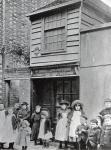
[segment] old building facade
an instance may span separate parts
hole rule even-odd
[[[87,43],[86,41],[91,41],[89,37],[84,34],[82,34],[81,30],[86,30],[87,28],[91,28],[96,25],[100,25],[111,21],[111,11],[109,7],[104,4],[100,1],[92,0],[44,0],[19,0],[21,1],[13,0],[4,0],[1,6],[1,17],[2,21],[0,27],[2,27],[1,34],[3,34],[3,39],[1,39],[1,49],[5,49],[5,58],[1,61],[5,62],[1,65],[1,69],[3,64],[3,70],[0,82],[4,81],[1,87],[1,97],[4,102],[6,106],[13,106],[15,102],[20,102],[27,101],[30,105],[33,112],[35,105],[39,104],[50,109],[52,119],[55,121],[57,111],[59,106],[59,102],[63,99],[65,99],[71,103],[73,100],[80,99],[82,100],[87,108],[86,111],[91,114],[90,110],[97,112],[98,110],[94,111],[97,98],[95,98],[95,102],[92,107],[89,111],[90,105],[93,100],[93,94],[89,91],[90,87],[88,81],[93,79],[88,80],[87,75],[92,75],[83,69],[91,62],[88,62],[88,56],[89,58],[88,49],[84,48]],[[29,54],[22,51],[30,52],[30,64],[27,63],[24,56],[21,52],[24,54]],[[28,12],[30,15],[25,16]],[[84,62],[87,63],[84,67]],[[87,98],[88,93],[89,97]],[[87,88],[83,87],[87,86]]]
[[[102,24],[111,21],[110,15],[111,11],[109,8],[100,1],[95,2],[90,0],[83,1],[79,0],[71,1],[65,1],[57,0],[57,1],[49,5],[38,10],[36,10],[32,13],[28,15],[31,21],[31,30],[30,53],[30,57],[31,79],[31,105],[33,109],[36,104],[39,104],[50,109],[52,118],[56,118],[57,110],[59,106],[59,102],[63,99],[65,99],[71,103],[74,100],[81,98],[82,100],[80,88],[81,86],[80,80],[81,76],[80,65],[81,55],[80,50],[82,51],[80,32],[82,30],[94,26],[98,24]]]

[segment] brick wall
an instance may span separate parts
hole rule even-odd
[[[3,8],[2,10],[3,6],[3,3],[2,2],[4,1],[0,0],[0,102],[2,98],[2,83],[3,85],[2,78],[2,57],[1,52],[3,41]]]
[[[30,102],[30,72],[27,68],[27,66],[24,62],[23,58],[12,54],[10,54],[10,49],[12,49],[12,45],[16,43],[22,46],[26,46],[27,48],[27,50],[29,50],[30,42],[30,22],[26,15],[27,14],[33,11],[54,1],[55,0],[4,0],[4,26],[3,30],[4,34],[4,43],[7,54],[5,54],[5,72],[4,76],[5,80],[4,79],[2,90],[3,88],[2,94],[3,92],[3,99],[6,106],[11,105],[13,105],[15,102],[20,101],[18,102],[27,101],[29,104]],[[2,13],[0,20],[1,19],[2,21],[3,12],[2,14],[3,9],[1,4],[0,13]],[[2,27],[2,22],[0,22],[0,27]],[[1,38],[0,41],[1,46],[2,44],[2,40]]]
[[[49,3],[53,2],[55,0],[5,0],[5,41],[6,49],[9,53],[9,47],[11,48],[14,42],[15,43],[20,44],[20,45],[30,47],[30,22],[26,15],[27,14],[35,10],[48,4]],[[5,67],[8,68],[24,67],[24,59],[23,62],[19,56],[19,58],[13,55],[7,54],[6,56]],[[28,50],[30,49],[28,48],[27,48]]]

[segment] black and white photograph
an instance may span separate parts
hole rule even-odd
[[[111,150],[111,0],[0,0],[0,150]]]

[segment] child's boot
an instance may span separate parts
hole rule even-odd
[[[60,141],[59,148],[60,149],[62,149],[62,141]]]
[[[22,150],[25,150],[25,148],[26,147],[22,146]]]
[[[48,149],[49,145],[49,141],[46,142],[46,146]]]
[[[43,142],[41,138],[40,141],[40,145],[43,145]]]
[[[9,143],[9,149],[15,149],[13,148],[14,144],[15,143]]]
[[[27,146],[26,145],[24,149],[27,150]]]
[[[37,140],[35,140],[34,143],[34,145],[37,145]]]
[[[69,147],[67,145],[67,141],[65,141],[65,148]]]

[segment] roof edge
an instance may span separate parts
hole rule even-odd
[[[49,7],[47,8],[43,8],[31,13],[27,14],[26,17],[31,17],[35,15],[39,15],[43,13],[47,13],[47,12],[51,11],[65,7],[71,5],[78,3],[80,3],[84,0],[71,0],[73,1],[65,2],[63,3],[58,5]]]
[[[92,27],[90,27],[86,29],[81,29],[80,33],[83,34],[84,33],[93,32],[97,30],[103,30],[104,28],[104,30],[109,28],[110,30],[111,28],[111,22],[110,22],[108,23],[107,23],[96,25]]]
[[[94,6],[95,9],[100,9],[98,11],[102,12],[104,14],[110,18],[111,18],[111,7],[106,4],[100,0],[83,0],[83,4],[84,3],[90,6]]]

